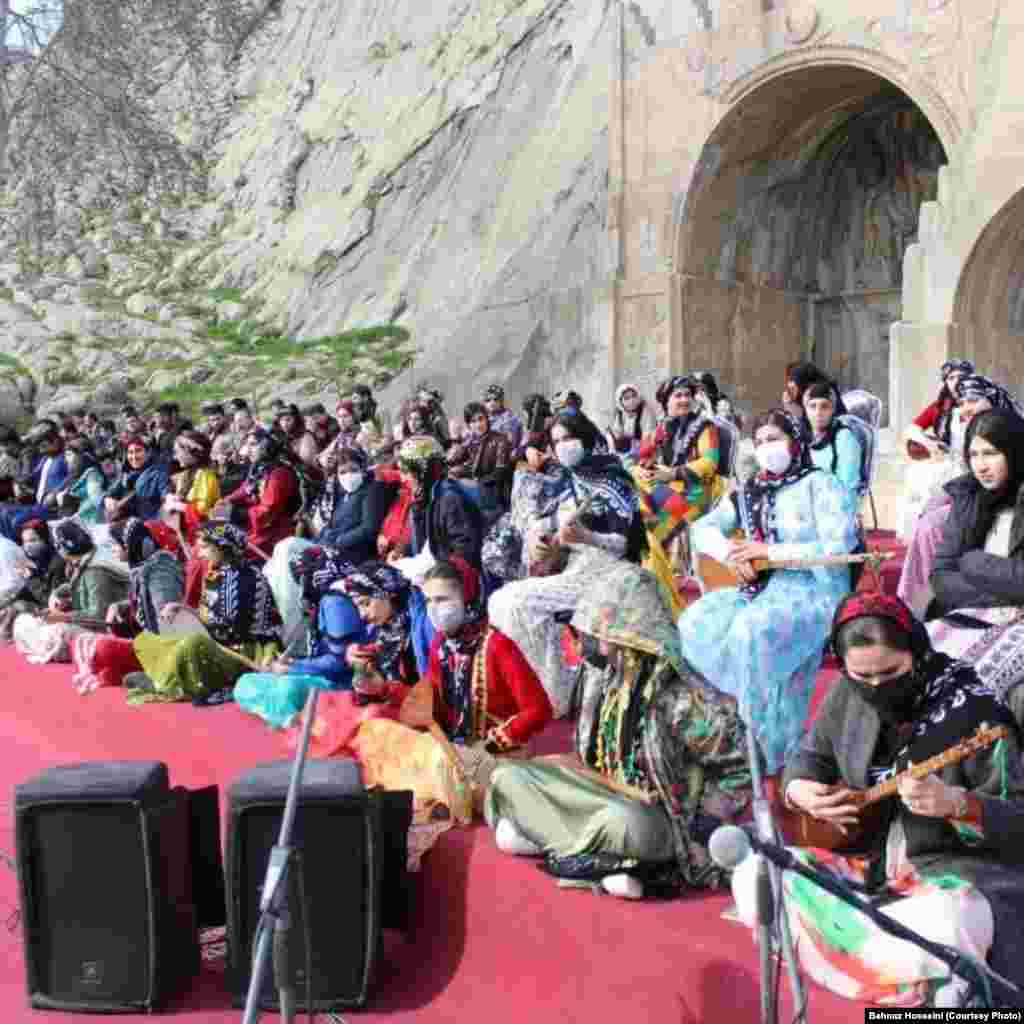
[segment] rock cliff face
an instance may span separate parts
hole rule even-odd
[[[424,378],[442,389],[453,413],[490,381],[505,381],[513,397],[570,383],[591,400],[606,393],[608,310],[603,289],[611,269],[607,230],[607,131],[616,5],[606,0],[464,0],[285,0],[276,29],[246,53],[238,75],[236,107],[222,141],[214,184],[220,205],[234,214],[213,264],[221,274],[213,283],[239,286],[264,302],[262,314],[299,336],[316,336],[359,324],[396,322],[411,328],[420,356],[412,370],[396,379],[384,397],[391,406]]]

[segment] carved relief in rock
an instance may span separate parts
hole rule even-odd
[[[819,21],[819,14],[815,4],[807,2],[795,2],[790,5],[785,16],[786,37],[788,42],[799,45],[808,41],[817,29]]]

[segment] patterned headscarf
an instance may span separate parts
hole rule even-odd
[[[296,583],[300,584],[304,598],[311,603],[317,602],[339,582],[343,580],[355,571],[354,565],[341,557],[336,549],[315,546],[306,548],[294,555],[289,562],[289,572]]]
[[[954,360],[945,361],[940,368],[940,379],[944,383],[952,373],[958,372],[965,376],[971,375],[975,373],[975,366],[970,360]]]
[[[207,520],[198,529],[199,538],[224,552],[227,556],[239,559],[244,557],[247,549],[247,540],[245,532],[238,527],[226,522]]]
[[[110,527],[110,536],[119,545],[126,550],[129,568],[134,568],[141,564],[155,549],[155,544],[149,530],[141,518],[132,517],[127,519],[117,522]]]
[[[353,573],[346,578],[343,585],[344,592],[352,597],[364,595],[373,598],[392,600],[394,612],[388,621],[373,628],[373,642],[380,647],[375,659],[380,673],[387,679],[402,678],[403,664],[408,658],[411,648],[411,621],[408,606],[411,584],[396,568],[381,562],[372,561],[363,564]]]
[[[503,387],[497,384],[491,384],[483,391],[483,398],[484,402],[493,400],[498,401],[505,401],[505,391]]]
[[[972,374],[961,378],[957,390],[958,397],[962,400],[975,400],[979,398],[988,399],[994,409],[1004,409],[1015,413],[1024,419],[1024,410],[1007,390],[987,377],[979,374]]]
[[[367,596],[372,598],[393,600],[396,604],[403,604],[407,601],[411,588],[409,580],[396,568],[386,563],[375,561],[369,561],[360,566],[345,579],[344,590],[352,596]]]
[[[923,655],[932,649],[927,632],[914,616],[910,608],[899,597],[875,591],[851,593],[840,603],[834,615],[830,636],[830,646],[838,658],[837,640],[840,629],[850,622],[863,617],[881,618],[890,622],[911,639],[911,647],[916,655]]]
[[[94,549],[94,543],[89,532],[73,520],[66,520],[54,526],[53,533],[55,547],[62,556],[70,556],[75,557],[85,555]]]

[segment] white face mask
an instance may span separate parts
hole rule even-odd
[[[362,472],[348,472],[339,474],[338,478],[340,485],[347,493],[351,493],[357,490],[363,482],[365,474]]]
[[[451,634],[457,631],[466,621],[466,607],[464,602],[460,600],[449,600],[441,602],[429,604],[427,610],[429,620],[438,631],[447,634]]]
[[[791,464],[792,460],[788,442],[780,440],[767,442],[758,446],[755,450],[755,457],[760,467],[767,472],[777,475],[783,475]]]
[[[567,468],[572,468],[582,460],[586,454],[583,442],[577,439],[562,441],[555,444],[555,455],[561,465]]]

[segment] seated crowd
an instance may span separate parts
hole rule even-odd
[[[731,881],[707,854],[709,827],[745,816],[752,796],[748,746],[756,750],[787,809],[850,830],[858,822],[854,791],[900,775],[882,825],[834,849],[800,848],[799,857],[897,903],[894,917],[1024,983],[1016,910],[1024,908],[1024,780],[1019,731],[1024,715],[1024,417],[1009,394],[962,362],[945,364],[939,399],[914,425],[907,450],[927,468],[910,479],[910,551],[898,597],[854,591],[867,541],[858,508],[868,488],[872,429],[848,410],[834,381],[808,362],[788,366],[781,404],[748,422],[754,464],[741,469],[741,419],[708,372],[669,377],[649,401],[634,384],[620,386],[606,430],[590,419],[577,392],[527,396],[518,415],[495,384],[450,419],[439,391],[421,386],[387,430],[369,388],[357,388],[334,410],[275,403],[262,423],[244,399],[204,405],[198,427],[165,403],[148,425],[133,407],[115,424],[85,411],[0,437],[0,633],[31,662],[71,662],[78,692],[121,686],[131,702],[234,703],[296,746],[309,691],[321,689],[310,753],[357,758],[368,783],[413,790],[416,824],[439,831],[482,814],[504,853],[536,857],[551,876],[631,898],[718,887]],[[960,1005],[969,995],[946,969],[786,874],[787,907],[802,965],[815,980],[843,995],[893,1005]],[[903,772],[973,736],[982,725],[999,728],[994,742],[922,779]],[[572,752],[532,757],[535,738],[554,717],[576,717]],[[740,919],[756,925],[756,879],[747,860],[731,876]],[[831,652],[841,673],[805,729],[822,660]]]

